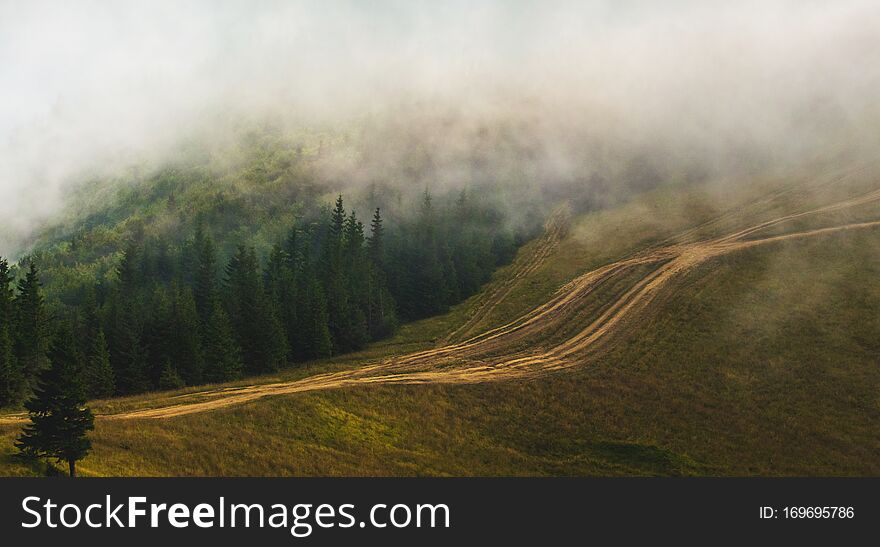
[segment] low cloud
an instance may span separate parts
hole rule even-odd
[[[62,209],[69,185],[81,178],[110,172],[132,163],[161,163],[183,139],[224,134],[238,119],[272,119],[293,125],[358,128],[355,161],[326,166],[328,177],[370,181],[398,168],[417,142],[430,147],[430,170],[394,172],[394,177],[419,176],[437,181],[465,179],[507,170],[532,178],[531,184],[613,184],[616,177],[701,173],[709,175],[760,165],[786,164],[842,150],[876,151],[878,136],[877,88],[880,83],[880,5],[863,1],[663,2],[504,1],[468,2],[377,1],[265,2],[48,2],[23,0],[0,3],[0,254],[14,252],[33,228]]]

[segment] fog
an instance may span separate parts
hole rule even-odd
[[[535,186],[614,185],[618,177],[643,177],[646,169],[629,169],[634,161],[650,158],[652,176],[717,176],[757,168],[792,165],[825,153],[873,154],[878,144],[878,92],[880,81],[880,4],[860,1],[666,1],[499,1],[129,2],[5,1],[0,4],[0,254],[15,253],[24,237],[63,208],[67,192],[83,177],[112,172],[133,163],[159,165],[187,138],[222,138],[239,120],[272,118],[294,126],[359,127],[358,155],[324,166],[328,180],[372,181],[397,168],[393,177],[423,184],[483,177],[508,167],[504,175]],[[431,169],[401,170],[414,141],[432,149]]]

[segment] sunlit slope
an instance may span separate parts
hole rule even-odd
[[[880,185],[871,166],[793,178],[654,192],[607,211],[571,220],[547,253],[548,240],[536,240],[479,295],[443,317],[415,324],[391,341],[343,362],[318,364],[268,379],[240,383],[244,388],[185,395],[161,394],[94,404],[97,413],[116,413],[98,421],[94,454],[83,463],[83,471],[98,474],[536,474],[547,473],[876,474],[880,433],[880,327],[876,311],[880,309],[880,229],[866,223],[880,219],[880,207],[873,193]],[[503,332],[502,343],[482,343],[483,336],[569,293],[573,281],[610,265],[710,240],[737,244],[667,278],[652,297],[618,319],[597,344],[561,357],[565,367],[533,367],[537,373],[479,378],[449,376],[487,364],[506,373],[520,353],[546,353],[569,343],[620,303],[631,301],[634,288],[678,258],[663,257],[625,268],[577,297],[578,306],[562,320],[537,323],[541,329]],[[231,395],[263,392],[273,385],[310,385],[316,390],[283,397],[280,391],[226,405]],[[344,381],[332,386],[291,380],[341,368]],[[146,420],[130,411],[156,409],[154,414],[205,403],[205,409]],[[366,380],[376,377],[400,379],[429,371],[422,385],[386,385]],[[7,460],[7,473],[32,472]],[[478,351],[464,341],[470,335],[478,339]],[[17,425],[2,426],[10,440]]]

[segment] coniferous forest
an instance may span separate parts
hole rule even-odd
[[[439,208],[426,190],[410,215],[393,226],[388,226],[379,207],[363,218],[347,208],[341,194],[332,207],[322,207],[289,225],[287,233],[262,253],[250,245],[215,240],[209,224],[199,217],[190,234],[152,235],[133,232],[109,275],[52,296],[57,302],[50,306],[44,293],[39,256],[29,256],[13,266],[0,259],[0,406],[18,406],[35,391],[40,372],[49,368],[49,355],[63,337],[66,359],[74,363],[72,376],[88,399],[232,380],[248,375],[272,372],[292,364],[359,350],[372,341],[391,335],[400,323],[439,313],[477,291],[496,267],[512,259],[518,240],[501,226],[503,215],[471,200],[465,191]],[[226,258],[217,249],[229,247],[233,249]]]

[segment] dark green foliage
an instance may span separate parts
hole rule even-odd
[[[171,315],[172,326],[169,336],[169,351],[168,359],[175,364],[175,369],[186,384],[191,385],[197,385],[203,381],[204,358],[203,353],[200,321],[192,291],[189,287],[181,287],[175,282],[172,286],[173,295]]]
[[[453,204],[437,206],[427,190],[415,215],[404,216],[387,228],[379,208],[374,209],[368,236],[355,211],[347,211],[341,194],[332,208],[310,211],[287,228],[287,237],[276,242],[262,259],[254,246],[239,245],[228,259],[221,259],[209,229],[218,229],[201,217],[194,224],[192,237],[181,241],[169,236],[148,236],[136,221],[113,274],[106,281],[80,285],[75,293],[51,302],[60,320],[69,321],[76,331],[84,395],[95,398],[238,379],[244,374],[270,373],[290,364],[361,349],[369,342],[393,334],[401,317],[409,320],[439,313],[476,291],[499,263],[509,258],[513,243],[493,209],[471,204],[465,193]],[[45,366],[46,314],[38,273],[33,260],[19,282],[15,299],[9,289],[13,276],[5,262],[0,263],[0,325],[0,405],[16,405],[25,397],[38,371]],[[218,280],[218,264],[225,262],[223,281]],[[221,249],[230,249],[229,242],[221,242]]]
[[[281,323],[275,313],[275,307],[271,304],[264,291],[257,258],[254,249],[240,246],[227,267],[225,290],[229,314],[233,321],[233,328],[242,351],[242,356],[247,372],[260,373],[277,370],[286,364],[287,354],[287,344]]]
[[[7,260],[0,259],[0,407],[15,403],[19,396],[22,380],[15,353],[14,340],[15,328],[13,302],[13,294],[11,288],[12,277]]]
[[[377,208],[371,222],[371,233],[368,240],[366,290],[366,317],[369,336],[373,339],[379,339],[389,335],[394,331],[397,325],[395,310],[396,305],[388,289],[385,258],[384,231],[383,222],[379,208]]]
[[[15,338],[15,356],[22,384],[20,388],[16,390],[19,394],[25,394],[29,392],[37,375],[46,365],[46,354],[48,343],[47,329],[48,325],[38,272],[35,262],[31,260],[28,265],[27,273],[18,283],[18,293],[15,298],[16,327]]]
[[[199,222],[197,226],[192,249],[196,257],[196,270],[194,274],[193,294],[198,315],[204,319],[213,312],[215,301],[218,297],[217,293],[216,270],[216,252],[210,236],[205,233],[203,224]]]
[[[313,231],[309,230],[305,239],[295,255],[295,260],[297,275],[297,311],[296,330],[299,342],[295,347],[297,360],[306,360],[330,356],[332,352],[332,342],[329,324],[329,317],[324,289],[318,278],[317,272],[318,266],[314,261],[312,251],[313,245],[311,240],[314,235]]]
[[[220,382],[232,380],[239,378],[243,370],[243,366],[240,348],[235,340],[234,334],[227,315],[218,301],[214,305],[214,309],[203,325],[204,365],[203,377],[206,382]]]
[[[92,415],[89,409],[84,408],[86,395],[81,376],[83,365],[71,332],[65,328],[56,336],[49,353],[50,367],[41,372],[33,397],[25,404],[30,416],[31,423],[24,428],[15,445],[25,456],[53,458],[60,462],[68,462],[70,477],[75,476],[75,462],[85,457],[92,446],[85,434],[94,428]]]
[[[216,277],[216,252],[211,238],[204,230],[203,224],[198,222],[192,248],[196,256],[196,271],[194,277],[193,302],[199,320],[197,330],[193,330],[193,335],[198,334],[198,342],[202,355],[199,377],[204,381],[221,382],[235,379],[241,376],[243,368],[241,350],[237,343],[228,317],[221,304],[218,293]],[[188,298],[182,295],[180,304],[181,308],[180,317],[181,321],[189,321]],[[184,379],[192,384],[200,381],[184,367]]]
[[[117,270],[118,282],[112,295],[110,305],[110,351],[116,382],[117,392],[123,394],[137,393],[150,389],[151,385],[150,378],[152,371],[150,367],[150,358],[146,344],[148,332],[144,332],[155,323],[151,314],[145,313],[150,309],[146,303],[148,296],[148,279],[142,273],[146,249],[131,242],[126,250],[123,258]]]
[[[86,393],[89,398],[98,398],[112,396],[115,391],[115,382],[113,369],[111,365],[108,346],[103,330],[99,326],[90,342],[89,352],[86,359],[83,377]]]
[[[81,325],[78,333],[81,351],[84,357],[83,370],[83,378],[85,393],[88,398],[94,398],[109,397],[115,393],[115,376],[110,359],[109,349],[94,291],[92,290],[87,294],[84,306],[84,320],[77,322]]]
[[[153,290],[148,305],[149,313],[145,315],[144,344],[147,351],[148,371],[150,386],[158,386],[159,380],[172,357],[177,353],[177,349],[173,344],[173,333],[174,321],[172,305],[169,289],[161,285],[157,285]]]
[[[308,308],[303,312],[302,317],[304,340],[303,355],[305,359],[321,358],[330,356],[332,352],[332,341],[329,326],[329,318],[324,291],[317,280],[312,276],[306,279],[306,285],[303,290],[305,295],[304,300]]]
[[[288,350],[291,355],[296,353],[293,348],[300,342],[297,329],[296,276],[292,263],[281,244],[275,244],[271,252],[264,274],[265,295],[272,314],[280,323],[288,344]]]
[[[150,386],[149,377],[149,362],[147,349],[143,342],[142,327],[136,315],[130,309],[125,309],[120,312],[116,324],[113,352],[115,376],[118,393],[125,394],[137,393],[149,390]]]
[[[398,274],[396,299],[404,316],[411,318],[421,318],[446,311],[452,301],[450,286],[453,279],[445,269],[450,265],[443,252],[444,248],[439,242],[439,223],[436,217],[431,194],[426,189],[417,218],[410,231],[415,237],[415,245],[405,241],[400,241],[393,260],[401,265]]]
[[[349,294],[342,263],[344,240],[345,210],[343,204],[343,199],[340,194],[331,216],[323,248],[324,252],[321,264],[326,297],[329,326],[335,353],[340,353],[350,350],[352,329],[349,311]]]
[[[9,405],[16,401],[21,383],[21,376],[17,366],[13,349],[13,341],[9,322],[4,320],[0,326],[0,407]]]
[[[165,390],[177,389],[183,387],[185,383],[169,359],[165,363],[161,371],[158,382],[158,388]]]

